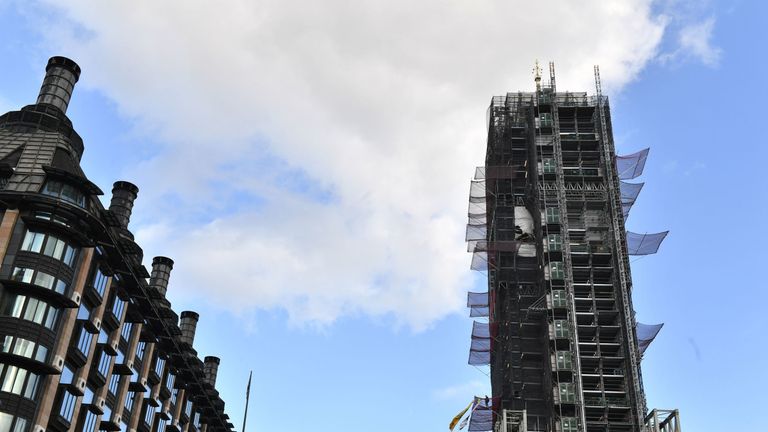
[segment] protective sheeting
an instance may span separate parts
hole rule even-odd
[[[471,342],[470,351],[490,351],[491,348],[490,339],[477,339],[473,338]]]
[[[467,224],[466,228],[466,232],[465,241],[470,241],[487,240],[487,224]]]
[[[622,181],[620,183],[620,195],[622,208],[622,212],[625,219],[628,217],[631,208],[637,199],[638,196],[644,185],[644,183],[630,183]]]
[[[471,307],[470,310],[470,317],[474,318],[477,317],[489,317],[490,313],[490,308],[487,306],[483,307]]]
[[[489,304],[489,299],[488,292],[468,292],[467,299],[467,307],[474,307],[483,306],[487,307]]]
[[[470,267],[471,270],[482,272],[486,272],[488,269],[488,256],[487,252],[477,251],[472,254],[472,259]]]
[[[651,234],[639,234],[628,231],[626,232],[627,246],[629,255],[646,255],[655,254],[658,250],[661,244],[669,232],[667,231]]]
[[[473,339],[477,338],[486,339],[490,339],[491,335],[490,328],[490,324],[477,321],[473,321],[472,337]]]
[[[489,399],[477,398],[476,406],[474,408],[471,414],[468,431],[471,432],[484,432],[493,430],[493,402]]]
[[[527,234],[529,236],[533,236],[534,228],[534,223],[533,218],[531,214],[526,207],[522,206],[514,206],[514,220],[516,227],[519,227],[523,234]]]
[[[636,326],[636,334],[638,342],[638,345],[641,356],[643,355],[645,351],[658,334],[663,326],[663,323],[650,325],[638,322]]]
[[[483,366],[490,365],[490,351],[476,351],[470,350],[469,355],[468,364],[475,366]]]
[[[472,180],[471,182],[469,198],[470,202],[477,202],[486,200],[486,185],[485,180]]]
[[[626,156],[616,156],[616,165],[618,174],[620,180],[626,180],[633,179],[640,176],[643,172],[650,148],[645,149],[640,151]]]
[[[632,183],[621,181],[620,184],[620,195],[622,204],[634,204],[638,196],[644,185],[644,183]]]

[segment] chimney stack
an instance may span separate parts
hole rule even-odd
[[[54,106],[66,114],[75,84],[78,81],[81,71],[80,67],[73,61],[67,58],[57,56],[49,59],[46,69],[46,74],[37,99],[37,104],[46,104]]]
[[[220,360],[218,357],[210,356],[206,356],[204,359],[204,369],[205,377],[204,382],[208,383],[215,388],[219,364],[220,364]]]
[[[195,312],[191,311],[182,311],[180,317],[180,327],[182,334],[180,338],[182,342],[187,343],[191,347],[193,344],[195,336],[196,328],[199,318],[199,314]]]
[[[172,259],[166,257],[158,256],[153,259],[152,266],[152,270],[150,278],[150,285],[156,287],[164,298],[166,295],[170,274],[174,263]]]
[[[137,186],[129,182],[123,181],[118,181],[114,183],[112,191],[112,197],[109,209],[117,218],[122,226],[120,227],[127,229],[130,219],[132,213],[132,209],[139,190]]]

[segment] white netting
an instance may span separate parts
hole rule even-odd
[[[489,297],[488,292],[468,292],[467,301],[467,307],[474,307],[483,306],[487,307],[489,304]]]
[[[652,325],[644,324],[638,322],[636,326],[636,333],[640,354],[643,355],[645,351],[658,334],[663,326],[663,323],[659,324]]]
[[[661,244],[669,232],[670,231],[659,232],[661,233],[645,234],[639,234],[628,231],[626,232],[627,246],[629,255],[646,255],[655,254],[658,250]]]
[[[493,430],[493,405],[490,399],[476,398],[476,404],[471,414],[468,432],[484,432]]]
[[[489,317],[490,315],[490,308],[487,306],[483,307],[471,307],[470,310],[470,315],[468,315],[472,318],[479,317]]]
[[[645,149],[640,151],[626,156],[616,156],[616,165],[619,179],[624,180],[634,179],[642,174],[644,169],[645,164],[650,148]]]
[[[473,339],[476,338],[490,339],[491,336],[490,331],[490,325],[491,324],[477,321],[473,321],[473,327],[471,336]]]

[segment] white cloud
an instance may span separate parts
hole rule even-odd
[[[703,21],[687,25],[680,29],[679,38],[679,43],[681,51],[696,58],[707,66],[718,66],[721,56],[722,50],[712,44],[712,34],[714,27],[715,19],[711,17]]]
[[[605,88],[616,91],[633,79],[656,53],[665,25],[651,13],[650,0],[569,2],[341,1],[232,0],[213,7],[204,1],[162,1],[100,2],[75,0],[57,4],[67,18],[45,22],[48,40],[83,66],[81,85],[105,92],[142,132],[159,136],[164,146],[157,157],[138,167],[125,167],[122,171],[142,188],[133,226],[148,255],[164,253],[177,259],[172,283],[190,291],[219,293],[213,299],[232,309],[285,308],[296,322],[328,323],[345,314],[391,315],[398,321],[418,329],[461,307],[463,293],[472,282],[463,240],[468,184],[474,165],[483,163],[485,107],[492,95],[534,86],[530,72],[535,58],[557,60],[559,89],[592,90],[592,64],[600,63]]]

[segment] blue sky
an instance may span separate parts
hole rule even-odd
[[[764,165],[768,156],[759,127],[766,93],[766,58],[758,46],[766,39],[763,1],[586,1],[576,9],[563,2],[487,2],[480,4],[390,1],[351,5],[344,2],[233,1],[215,11],[204,2],[0,1],[0,54],[4,60],[0,83],[0,112],[34,102],[48,56],[69,55],[84,71],[68,113],[85,142],[84,171],[106,191],[114,180],[131,180],[141,188],[131,226],[149,257],[165,254],[177,260],[168,294],[175,308],[201,312],[196,343],[199,354],[221,356],[219,386],[232,419],[240,426],[248,370],[255,371],[248,430],[441,430],[474,393],[486,394],[488,377],[466,364],[471,322],[462,306],[464,291],[482,286],[482,275],[472,274],[462,241],[468,185],[473,166],[483,162],[485,108],[492,95],[533,87],[530,72],[534,59],[557,62],[559,89],[593,91],[592,64],[599,63],[611,102],[615,139],[622,154],[651,146],[642,191],[627,224],[635,232],[671,231],[659,254],[633,261],[634,299],[640,322],[666,324],[642,362],[649,406],[681,408],[684,430],[757,429],[768,379],[756,369],[765,355],[762,298],[765,235],[759,224],[766,215]]]

